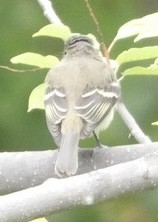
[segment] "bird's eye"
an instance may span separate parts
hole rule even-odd
[[[65,50],[64,55],[67,55],[67,51],[66,52]]]

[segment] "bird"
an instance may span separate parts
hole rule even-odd
[[[73,35],[65,41],[64,53],[63,57],[58,64],[49,71],[45,79],[46,88],[45,92],[44,101],[46,120],[48,129],[58,147],[58,153],[55,165],[55,172],[58,177],[71,176],[76,174],[78,167],[78,148],[80,139],[84,139],[93,135],[94,134],[98,139],[99,132],[107,128],[113,119],[114,112],[114,108],[120,96],[120,86],[115,74],[108,61],[95,46],[94,41],[89,37],[85,35]]]

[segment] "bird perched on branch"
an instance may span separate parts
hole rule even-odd
[[[120,95],[120,87],[113,70],[110,65],[102,55],[99,50],[95,48],[92,39],[83,35],[76,35],[69,38],[65,43],[65,54],[58,65],[48,72],[45,80],[46,86],[45,96],[44,105],[45,103],[46,120],[48,128],[56,143],[59,147],[58,154],[55,166],[55,171],[58,176],[68,175],[69,176],[75,174],[78,168],[78,144],[80,139],[83,139],[88,137],[94,133],[98,134],[99,131],[107,128],[113,118],[114,108]]]

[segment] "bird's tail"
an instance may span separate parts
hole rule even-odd
[[[55,171],[57,175],[61,177],[61,176],[66,175],[70,176],[76,173],[78,166],[78,150],[79,134],[74,132],[65,132],[62,136],[60,147],[57,158],[55,166]]]

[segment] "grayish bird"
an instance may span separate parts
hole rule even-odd
[[[120,86],[112,69],[106,60],[94,46],[92,39],[83,35],[76,35],[69,38],[65,43],[65,54],[59,64],[51,70],[48,73],[45,80],[46,85],[45,98],[44,100],[47,126],[56,143],[59,147],[58,154],[55,166],[55,171],[58,176],[68,175],[69,176],[75,174],[78,168],[78,146],[79,140],[91,136],[94,132],[98,134],[100,130],[103,130],[107,128],[113,118],[114,108],[120,95]]]

